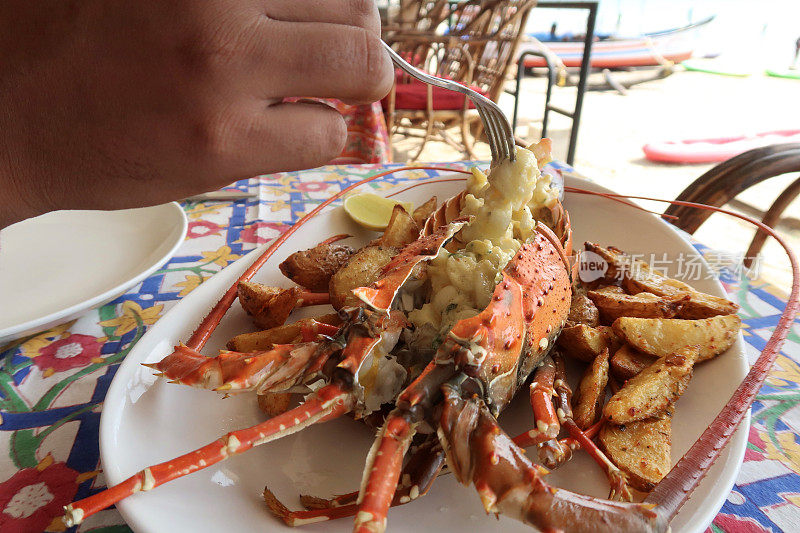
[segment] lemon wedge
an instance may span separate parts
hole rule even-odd
[[[358,224],[368,229],[376,231],[382,231],[386,229],[390,220],[393,209],[395,205],[401,205],[410,213],[412,213],[413,204],[409,202],[401,202],[393,200],[370,193],[362,193],[347,196],[343,203],[343,207],[346,213]]]

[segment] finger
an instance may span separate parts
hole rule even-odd
[[[375,102],[385,96],[391,88],[393,81],[393,69],[390,57],[383,48],[380,39],[363,28],[333,24],[272,22],[261,34],[262,45],[254,47],[251,75],[257,78],[254,82],[260,87],[261,96],[300,96],[337,98],[359,103]]]
[[[242,178],[269,173],[313,168],[326,164],[341,153],[344,147],[347,133],[344,119],[336,110],[326,105],[317,103],[282,103],[270,107],[247,110],[241,114],[245,119],[229,129],[222,144],[226,147],[223,151],[226,169],[223,173],[229,177]],[[215,150],[219,156],[222,150]]]
[[[376,35],[380,36],[380,17],[375,0],[266,0],[264,4],[264,11],[269,18],[279,21],[290,22],[306,22],[331,23],[364,28]]]

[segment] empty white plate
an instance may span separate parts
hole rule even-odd
[[[147,277],[169,258],[183,241],[187,227],[186,218],[180,206],[175,202],[151,207],[114,211],[56,211],[9,226],[0,233],[0,344],[72,319],[84,312],[112,300]]]

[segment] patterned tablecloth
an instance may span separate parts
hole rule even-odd
[[[0,441],[3,457],[0,467],[0,532],[65,531],[59,517],[63,504],[88,496],[104,487],[98,448],[98,428],[104,396],[120,363],[145,331],[184,296],[221,269],[256,246],[279,235],[308,210],[338,190],[386,167],[366,166],[331,166],[314,170],[264,176],[240,182],[236,188],[259,192],[258,200],[184,204],[189,221],[188,236],[176,255],[153,275],[118,299],[77,319],[23,341],[0,348],[0,407],[2,414]],[[710,529],[717,531],[798,531],[800,524],[800,340],[795,327],[753,408],[753,420],[745,461],[735,487]],[[758,355],[785,304],[783,292],[762,282],[749,280],[737,281],[727,274],[722,277],[731,298],[740,304],[750,359]],[[79,530],[109,533],[129,531],[118,512],[111,508],[88,519]],[[367,186],[380,192],[404,181],[436,176],[437,171],[417,170],[390,175]],[[699,245],[706,256],[713,252]]]

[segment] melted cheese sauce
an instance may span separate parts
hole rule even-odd
[[[461,230],[460,239],[467,244],[454,254],[442,249],[428,267],[432,298],[420,309],[412,310],[408,319],[418,327],[428,324],[432,325],[441,333],[448,332],[457,321],[474,316],[488,305],[495,287],[501,278],[500,272],[513,257],[524,242],[531,238],[537,220],[546,220],[550,209],[557,203],[558,191],[551,187],[551,177],[540,173],[534,152],[518,147],[516,161],[506,161],[492,168],[488,177],[477,168],[467,182],[467,193],[460,215],[474,217],[470,223]]]

